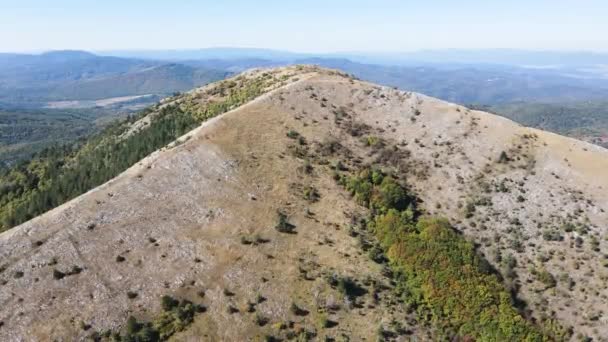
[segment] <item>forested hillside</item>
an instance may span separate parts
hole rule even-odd
[[[130,112],[126,109],[116,110],[109,108],[63,109],[0,109],[0,169],[8,167],[19,161],[27,160],[34,154],[52,146],[69,144],[101,130],[105,125],[113,120],[126,117]]]
[[[481,109],[494,112],[527,126],[534,127],[570,136],[591,142],[598,145],[608,148],[608,101],[604,100],[596,101],[573,102],[559,103],[517,103],[489,106],[482,106]]]
[[[50,147],[39,153],[31,160],[1,171],[0,180],[0,230],[4,230],[30,219],[75,197],[112,178],[139,160],[191,130],[203,121],[244,103],[260,94],[268,87],[279,81],[269,75],[251,81],[242,76],[227,82],[222,82],[207,90],[212,100],[199,103],[193,94],[179,95],[163,104],[152,107],[125,121],[112,124],[100,133],[75,144]]]

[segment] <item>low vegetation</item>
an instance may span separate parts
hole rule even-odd
[[[156,318],[151,321],[138,321],[135,317],[131,316],[128,318],[121,332],[117,332],[113,333],[109,331],[102,334],[96,333],[92,334],[91,339],[98,341],[107,340],[125,342],[151,342],[166,341],[173,335],[178,332],[183,330],[193,322],[196,315],[205,311],[205,307],[187,300],[178,300],[168,296],[161,297],[161,305],[163,310]]]
[[[278,211],[277,214],[277,224],[275,225],[275,229],[280,232],[283,233],[293,233],[296,227],[292,224],[288,222],[288,218],[286,214],[282,212]]]
[[[85,110],[63,109],[3,109],[0,103],[0,168],[7,168],[29,158],[34,154],[43,150],[49,146],[76,143],[83,138],[101,130],[104,126],[103,121],[108,121],[125,116],[114,109],[92,108]]]
[[[478,255],[473,245],[452,229],[447,220],[419,215],[415,199],[397,179],[378,170],[365,169],[354,176],[342,176],[339,181],[353,195],[357,202],[371,209],[371,215],[367,222],[366,229],[375,236],[387,257],[394,276],[399,297],[412,310],[416,311],[421,319],[436,328],[441,339],[468,339],[492,341],[539,341],[565,338],[566,334],[560,327],[548,332],[526,320],[515,307],[511,295],[492,271],[487,261]]]
[[[224,95],[221,99],[201,104],[191,99],[178,104],[169,104],[159,109],[149,108],[138,115],[122,122],[112,124],[100,133],[79,144],[50,147],[39,153],[29,161],[21,163],[9,169],[0,170],[0,231],[6,230],[41,214],[111,179],[154,151],[168,144],[206,120],[225,112],[258,96],[273,82],[272,77],[251,80],[243,80],[239,86],[228,87],[227,82],[219,83],[213,91]],[[155,111],[150,124],[130,133],[133,122]]]

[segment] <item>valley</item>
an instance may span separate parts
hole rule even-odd
[[[138,107],[132,107],[128,109],[142,110],[141,106],[148,106],[153,103],[158,102],[159,99],[152,94],[147,94],[145,95],[125,96],[110,98],[96,100],[86,101],[70,100],[72,101],[51,101],[46,104],[45,108],[61,109],[65,109],[101,107],[105,107],[115,105],[122,105],[132,103],[136,104],[141,103]]]

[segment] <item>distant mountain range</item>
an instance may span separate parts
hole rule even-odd
[[[605,98],[608,94],[608,79],[574,77],[550,70],[540,69],[528,69],[514,66],[482,65],[467,65],[455,66],[449,65],[421,66],[390,66],[358,63],[345,59],[327,59],[315,58],[313,59],[299,60],[298,62],[339,69],[353,74],[361,79],[423,93],[450,101],[465,104],[484,104],[491,105],[502,103],[525,101],[539,101],[554,102],[584,100]]]
[[[216,48],[169,50],[133,50],[99,51],[100,55],[159,60],[227,59],[231,60],[246,59],[266,59],[292,62],[297,59],[310,58],[345,58],[356,62],[391,65],[450,64],[466,64],[470,65],[487,64],[522,66],[530,66],[575,67],[595,65],[608,65],[608,52],[603,53],[597,52],[534,51],[510,49],[486,49],[476,50],[454,49],[426,50],[407,52],[376,52],[305,53],[268,49],[222,47]]]
[[[410,91],[415,91],[456,103],[483,108],[535,127],[541,127],[605,145],[604,137],[608,135],[608,110],[604,110],[608,92],[608,55],[597,53],[535,52],[511,50],[493,50],[477,51],[455,50],[427,51],[397,54],[373,54],[357,53],[323,54],[299,53],[261,49],[215,48],[198,50],[118,51],[98,54],[82,51],[53,51],[40,54],[0,53],[0,116],[4,132],[20,132],[6,135],[4,141],[0,141],[0,163],[17,160],[37,150],[29,144],[36,142],[41,146],[64,139],[39,139],[45,125],[61,135],[61,127],[67,127],[64,137],[79,137],[88,132],[96,131],[99,122],[109,122],[105,118],[123,117],[155,103],[158,99],[222,79],[247,69],[259,67],[277,67],[295,64],[312,64],[345,71],[361,79]],[[72,114],[86,120],[86,130],[81,124],[64,123]],[[44,124],[33,123],[32,118]]]
[[[23,106],[40,106],[48,101],[71,100],[94,100],[112,97],[153,94],[160,95],[167,95],[173,92],[185,90],[227,77],[228,71],[209,69],[202,66],[195,67],[182,64],[175,64],[164,61],[152,61],[140,59],[100,56],[80,51],[58,51],[35,55],[0,54],[0,102],[19,104]]]
[[[0,54],[0,86],[7,88],[30,88],[36,86],[40,87],[61,84],[65,82],[83,81],[113,76],[118,74],[131,72],[160,65],[162,63],[135,59],[100,56],[81,51],[57,51],[37,55],[15,54]]]
[[[253,67],[273,67],[294,64],[312,64],[344,70],[362,79],[424,93],[459,103],[475,103],[489,105],[518,101],[543,101],[584,100],[607,97],[608,93],[608,66],[608,55],[596,53],[560,53],[507,50],[468,51],[458,50],[432,51],[398,54],[310,54],[261,49],[215,48],[195,50],[124,51],[104,52],[115,56],[98,55],[82,51],[56,51],[36,55],[14,54],[0,54],[0,102],[36,107],[47,101],[74,100],[94,100],[112,97],[154,94],[162,96],[192,88]]]

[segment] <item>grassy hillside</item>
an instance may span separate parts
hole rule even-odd
[[[170,99],[130,121],[116,124],[76,149],[54,150],[2,177],[2,211],[7,225],[70,198],[128,168],[116,178],[54,210],[0,236],[2,293],[11,294],[0,313],[4,317],[0,338],[132,340],[336,340],[539,341],[566,341],[574,334],[600,336],[605,328],[601,323],[604,296],[603,274],[588,274],[588,267],[598,268],[605,242],[597,240],[597,223],[607,219],[590,205],[605,207],[607,201],[596,185],[607,180],[594,176],[578,180],[571,176],[570,191],[559,178],[578,172],[601,172],[608,159],[603,151],[583,151],[580,143],[569,144],[567,155],[558,149],[565,139],[525,129],[507,120],[423,96],[362,82],[335,71],[302,67],[256,71]],[[568,214],[569,231],[544,234],[545,229],[559,227],[558,213]],[[169,141],[207,119],[230,110],[166,146]],[[582,168],[591,157],[599,161],[600,170]],[[585,192],[576,208],[571,206],[580,186]],[[567,245],[575,235],[580,239],[576,248]],[[585,262],[575,268],[570,261]]]
[[[113,124],[102,131],[78,144],[52,147],[45,149],[28,162],[24,162],[3,171],[0,177],[0,232],[41,214],[111,179],[139,160],[191,130],[203,121],[259,96],[266,88],[280,81],[273,79],[269,73],[267,77],[250,80],[241,77],[231,81],[217,84],[208,91],[214,95],[213,100],[200,105],[193,101],[178,102],[150,108],[126,121]],[[22,135],[30,134],[28,141],[34,139],[31,133],[35,132],[33,122],[23,124]],[[91,130],[84,119],[84,133]],[[19,138],[18,134],[8,141],[14,141]],[[59,136],[60,131],[55,128],[54,133]]]
[[[600,78],[592,79],[584,79],[564,76],[555,71],[538,70],[496,65],[465,65],[389,66],[355,63],[348,60],[330,59],[310,59],[305,62],[341,69],[362,79],[389,86],[395,86],[405,90],[413,91],[498,114],[526,126],[533,127],[577,138],[603,146],[608,148],[608,80]]]

